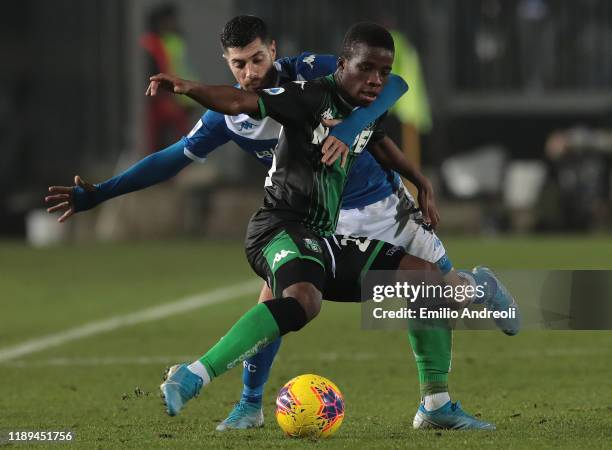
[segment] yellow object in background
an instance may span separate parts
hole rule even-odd
[[[395,30],[391,30],[391,34],[393,38],[395,47],[395,58],[392,68],[392,72],[402,77],[408,82],[409,90],[405,95],[400,98],[391,111],[404,124],[412,124],[419,133],[428,133],[432,128],[432,121],[429,102],[419,56],[417,51],[408,41],[401,32]]]

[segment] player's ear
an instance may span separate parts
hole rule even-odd
[[[275,40],[271,40],[270,44],[268,46],[272,59],[275,60],[276,58],[276,44]]]
[[[344,69],[346,64],[346,60],[343,56],[339,56],[337,60],[337,68],[341,73]]]

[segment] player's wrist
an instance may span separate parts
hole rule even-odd
[[[77,212],[85,211],[91,209],[96,206],[104,200],[99,188],[98,185],[94,185],[94,190],[90,191],[80,186],[73,186],[73,197],[74,211]]]
[[[424,175],[419,172],[413,172],[410,177],[407,177],[415,186],[419,191],[424,193],[429,192],[433,192],[433,186],[429,180]]]
[[[197,95],[200,87],[200,86],[202,86],[195,82],[188,80],[182,80],[181,91],[182,94],[190,97],[193,95]]]

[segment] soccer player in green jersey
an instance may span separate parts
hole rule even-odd
[[[333,300],[361,299],[360,282],[367,270],[396,269],[436,270],[432,264],[407,254],[401,249],[380,241],[363,239],[355,240],[334,236],[342,190],[351,165],[368,143],[374,143],[383,137],[378,120],[365,127],[350,150],[337,140],[328,147],[330,155],[340,151],[343,160],[321,162],[321,144],[329,130],[320,122],[324,119],[343,119],[357,106],[367,106],[378,96],[390,72],[393,59],[393,42],[387,30],[374,24],[360,24],[350,29],[345,38],[343,53],[336,74],[310,82],[297,82],[255,93],[236,90],[230,87],[202,85],[162,74],[151,78],[150,94],[159,87],[190,96],[205,106],[226,114],[247,113],[258,119],[269,115],[284,126],[266,184],[266,195],[263,206],[250,222],[247,234],[247,256],[255,272],[267,282],[277,298],[262,303],[248,311],[212,349],[192,364],[173,366],[162,388],[169,414],[179,413],[186,401],[196,396],[202,386],[251,355],[279,336],[298,330],[319,313],[322,298]],[[454,417],[455,424],[479,428],[492,428],[490,424],[478,421],[464,414],[456,404],[450,404],[442,413]]]

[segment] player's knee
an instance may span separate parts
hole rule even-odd
[[[322,294],[313,284],[305,282],[297,283],[285,289],[283,292],[283,297],[292,297],[297,300],[304,310],[308,322],[309,321],[315,318],[320,312],[322,304]]]
[[[269,286],[265,282],[262,287],[258,301],[258,303],[262,303],[269,300],[273,299],[274,297],[273,293]]]

